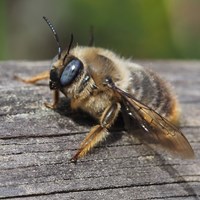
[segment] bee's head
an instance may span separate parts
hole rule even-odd
[[[58,36],[56,31],[50,21],[45,17],[43,17],[51,29],[54,35],[58,48],[58,54],[56,57],[55,62],[53,62],[52,67],[50,71],[50,80],[49,85],[50,89],[56,90],[57,89],[61,89],[64,87],[70,86],[77,77],[81,72],[83,69],[83,63],[77,58],[69,54],[73,41],[73,35],[71,35],[71,39],[67,51],[62,53],[62,50],[60,45]]]
[[[53,64],[52,68],[50,71],[50,81],[49,83],[50,89],[62,89],[63,87],[67,87],[71,85],[81,73],[83,69],[83,64],[78,58],[71,56],[69,57],[68,57],[67,61],[63,60],[59,60]],[[54,65],[58,63],[60,63],[60,66],[56,66]]]

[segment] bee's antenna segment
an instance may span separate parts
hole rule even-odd
[[[73,43],[73,34],[71,34],[70,42],[68,47],[67,52],[63,59],[63,65],[65,61],[65,60],[69,54],[71,47]]]
[[[88,46],[94,46],[94,27],[92,26],[90,26],[90,36]]]
[[[49,20],[49,19],[44,16],[43,17],[43,18],[46,22],[52,31],[54,35],[54,37],[56,41],[58,48],[58,59],[62,58],[61,57],[61,53],[62,51],[59,40],[58,35],[54,27],[50,21]]]
[[[74,39],[73,34],[71,34],[70,42],[68,47],[67,54],[68,55],[70,51],[71,47],[73,43],[73,37]]]

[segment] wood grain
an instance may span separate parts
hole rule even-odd
[[[137,141],[131,141],[128,135],[123,132],[123,128],[121,124],[114,127],[110,138],[98,147],[89,155],[79,161],[76,165],[68,161],[76,150],[86,134],[95,121],[85,113],[75,112],[71,111],[66,99],[62,98],[59,108],[55,111],[45,108],[43,103],[47,101],[51,101],[51,93],[48,87],[48,82],[44,81],[37,85],[24,84],[13,79],[15,74],[25,77],[33,75],[43,71],[49,69],[50,61],[37,62],[19,61],[9,61],[0,63],[0,184],[0,199],[54,200],[79,199],[109,199],[122,200],[133,199],[137,200],[158,199],[187,200],[200,199],[200,77],[200,62],[196,61],[139,61],[137,62],[156,71],[165,79],[171,82],[180,100],[182,108],[182,118],[181,129],[190,142],[195,152],[196,158],[193,160],[183,160],[176,158],[164,153],[160,154],[150,149]]]

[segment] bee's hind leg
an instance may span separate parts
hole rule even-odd
[[[120,104],[118,103],[114,103],[104,111],[102,115],[100,120],[100,124],[93,127],[85,138],[81,144],[79,149],[76,154],[72,157],[71,161],[76,163],[76,161],[84,156],[94,147],[109,135],[108,131],[106,130],[112,125],[118,114],[120,109]]]

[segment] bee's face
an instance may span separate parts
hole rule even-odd
[[[49,82],[50,89],[54,89],[53,90],[57,89],[61,89],[61,88],[70,86],[78,76],[79,75],[80,75],[83,70],[83,64],[78,58],[74,57],[68,57],[67,61],[65,62],[61,62],[59,59],[57,62],[53,63],[52,69],[50,71],[50,84]]]

